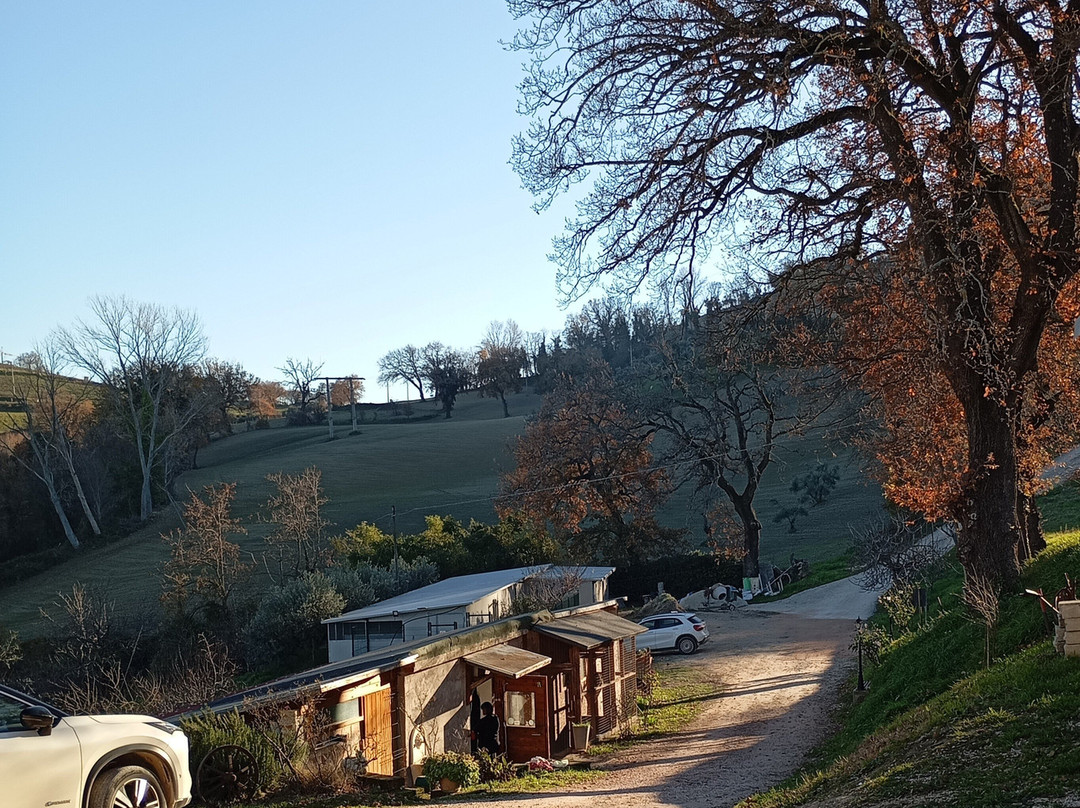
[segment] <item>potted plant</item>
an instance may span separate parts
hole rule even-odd
[[[591,730],[591,719],[587,716],[582,716],[580,719],[572,723],[572,731],[574,748],[584,750],[588,748]]]
[[[448,793],[454,793],[460,788],[475,785],[479,782],[479,766],[476,760],[470,755],[453,752],[445,752],[427,757],[423,765],[423,773],[429,784],[437,783],[442,790]]]

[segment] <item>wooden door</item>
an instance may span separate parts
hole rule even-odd
[[[507,680],[504,685],[502,718],[505,735],[507,756],[514,762],[526,762],[534,756],[551,757],[551,739],[550,735],[551,715],[548,681],[545,676],[525,676],[514,680]]]
[[[551,734],[553,745],[556,749],[562,749],[570,746],[569,730],[571,697],[567,672],[559,671],[551,680],[551,689],[552,719]]]
[[[392,728],[389,686],[385,686],[362,697],[362,711],[364,723],[364,732],[363,751],[368,761],[367,772],[371,774],[393,775],[393,757]]]

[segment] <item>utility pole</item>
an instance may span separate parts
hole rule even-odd
[[[392,525],[393,541],[394,557],[393,561],[395,588],[398,586],[399,578],[398,536],[396,522],[396,505],[392,505]]]
[[[357,421],[356,398],[354,387],[354,382],[353,377],[349,377],[350,405],[351,403],[352,431],[353,433],[357,432]]]
[[[325,377],[327,411],[329,428],[329,440],[333,440],[335,438],[334,429],[333,407],[331,394],[331,377]]]

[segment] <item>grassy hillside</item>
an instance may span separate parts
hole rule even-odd
[[[1049,806],[1080,805],[1080,660],[1055,655],[1036,599],[1018,595],[1003,602],[1000,622],[992,641],[994,664],[983,668],[983,628],[969,620],[959,603],[960,573],[955,569],[938,586],[931,599],[942,606],[929,625],[897,642],[869,674],[870,690],[865,700],[845,710],[842,731],[821,754],[827,765],[804,774],[785,787],[747,800],[742,808],[773,808],[798,805],[871,806]],[[1043,500],[1050,547],[1024,570],[1024,586],[1054,593],[1080,571],[1080,488],[1074,482]]]
[[[182,476],[176,489],[181,492],[220,482],[237,482],[236,514],[254,519],[271,491],[265,475],[281,471],[294,474],[313,464],[322,470],[324,490],[331,500],[325,514],[341,531],[366,520],[391,531],[390,508],[397,507],[397,529],[404,534],[422,529],[424,516],[432,513],[488,521],[495,519],[492,504],[500,473],[512,465],[512,440],[523,430],[526,416],[539,409],[540,396],[526,393],[510,399],[511,418],[503,418],[499,400],[462,395],[451,419],[445,420],[432,402],[412,403],[411,421],[401,423],[390,410],[366,411],[359,435],[349,435],[349,412],[336,412],[336,441],[328,441],[327,427],[275,428],[239,433],[199,451],[199,468]],[[804,438],[786,445],[768,475],[758,499],[765,529],[762,556],[784,565],[791,553],[817,561],[838,555],[848,543],[848,526],[881,507],[879,489],[865,484],[860,467],[845,454],[838,459],[816,438]],[[45,573],[0,590],[0,623],[32,636],[41,630],[39,607],[55,602],[57,591],[69,591],[75,580],[107,590],[120,611],[135,615],[153,614],[159,593],[157,575],[166,554],[160,536],[178,526],[177,514],[167,509],[133,535],[105,547],[91,548],[72,560]],[[794,498],[789,489],[791,479],[811,468],[819,458],[841,463],[841,479],[831,499],[799,520],[797,534],[771,521],[771,514]],[[703,539],[701,513],[687,509],[685,493],[678,494],[662,515],[667,524],[686,528],[696,541]],[[254,522],[238,541],[246,549],[259,552],[268,526]]]

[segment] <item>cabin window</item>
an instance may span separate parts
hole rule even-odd
[[[391,639],[401,634],[403,626],[403,622],[399,620],[397,621],[373,621],[366,623],[369,636],[373,639]]]
[[[339,724],[355,722],[360,719],[360,702],[359,698],[354,698],[337,704],[331,705],[329,710],[330,714],[330,720],[332,724]]]
[[[536,728],[535,695],[531,692],[505,691],[505,722],[508,727],[521,727]]]

